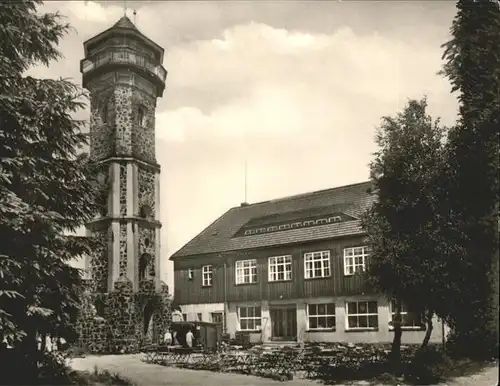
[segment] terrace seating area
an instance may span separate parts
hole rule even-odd
[[[295,378],[324,379],[330,379],[342,377],[352,378],[358,372],[361,380],[371,375],[375,376],[384,372],[387,368],[390,349],[387,345],[324,344],[290,347],[267,347],[263,345],[257,345],[246,349],[241,346],[222,345],[216,352],[212,350],[208,351],[201,348],[185,348],[177,346],[150,346],[143,349],[144,361],[162,365],[220,372],[231,372],[254,375],[284,381]],[[402,346],[402,359],[404,363],[409,363],[416,347]]]

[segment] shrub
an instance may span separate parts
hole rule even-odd
[[[447,367],[449,367],[449,361],[444,358],[442,351],[433,346],[429,346],[424,348],[419,349],[407,367],[405,374],[406,380],[419,385],[429,385],[437,383],[442,379]]]
[[[468,358],[485,361],[498,358],[498,349],[499,351],[498,341],[491,331],[480,326],[469,326],[469,328],[462,328],[463,332],[457,329],[451,331],[447,338],[447,352],[452,359]]]
[[[41,359],[39,362],[39,378],[37,384],[42,385],[65,385],[72,384],[71,371],[66,362],[66,355],[56,352],[45,352],[41,354]]]
[[[71,372],[71,384],[75,385],[84,386],[88,386],[97,385],[102,386],[106,385],[119,386],[131,386],[136,385],[128,379],[122,378],[117,374],[106,371],[108,370],[100,371],[95,367],[93,372],[87,372],[75,371]]]

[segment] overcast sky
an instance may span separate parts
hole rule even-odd
[[[173,282],[171,265],[167,258],[228,209],[244,201],[244,163],[248,162],[247,202],[253,202],[364,181],[369,177],[368,165],[375,150],[374,134],[382,116],[394,114],[405,105],[408,98],[419,98],[427,94],[431,113],[448,125],[454,122],[457,106],[455,96],[450,95],[450,84],[437,74],[441,67],[442,44],[449,39],[449,27],[455,14],[454,1],[305,1],[137,2],[127,2],[127,13],[133,21],[132,9],[137,9],[136,24],[140,31],[166,49],[164,66],[168,71],[167,88],[157,107],[156,132],[157,161],[162,165],[161,185],[162,235],[162,277],[171,286]],[[76,30],[64,38],[60,47],[65,58],[47,68],[35,68],[31,73],[43,77],[70,77],[80,84],[79,62],[83,55],[83,42],[113,25],[124,13],[123,2],[58,1],[45,3],[42,10],[64,14]]]

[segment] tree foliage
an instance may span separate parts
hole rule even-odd
[[[453,340],[457,348],[462,346],[464,355],[487,356],[498,355],[498,236],[499,184],[500,74],[500,10],[497,2],[485,0],[459,0],[457,6],[458,11],[451,28],[452,40],[445,44],[444,58],[446,62],[443,72],[450,80],[454,92],[458,92],[459,108],[459,118],[457,126],[450,132],[447,154],[448,171],[443,178],[448,190],[448,212],[449,236],[460,248],[461,253],[449,257],[447,269],[451,280],[459,284],[456,293],[450,294],[450,301],[445,311],[454,330]]]
[[[395,334],[393,348],[393,356],[398,359],[401,334],[400,323],[400,308],[402,304],[418,315],[431,316],[439,306],[436,280],[442,281],[446,280],[438,255],[441,247],[441,239],[438,231],[439,223],[436,212],[440,205],[439,190],[441,172],[443,168],[444,128],[426,112],[428,103],[425,98],[421,100],[410,100],[404,110],[395,117],[384,117],[376,138],[379,149],[375,154],[375,158],[371,165],[371,178],[378,200],[365,214],[362,220],[372,249],[367,271],[367,279],[377,290],[387,295],[389,299],[395,299],[396,309],[396,317],[394,321]]]
[[[95,182],[90,176],[86,158],[80,154],[87,141],[83,128],[84,122],[72,119],[72,114],[84,106],[85,94],[68,80],[37,79],[24,74],[33,65],[48,64],[60,56],[56,46],[69,28],[58,14],[37,14],[38,1],[18,1],[16,2],[0,2],[0,82],[0,341],[13,346],[9,353],[16,353],[25,361],[22,368],[25,381],[37,372],[36,334],[48,334],[72,341],[75,337],[73,327],[79,307],[82,283],[79,271],[67,264],[70,260],[90,252],[92,242],[86,238],[70,235],[91,218],[95,211],[93,194]],[[6,353],[3,343],[0,352]]]

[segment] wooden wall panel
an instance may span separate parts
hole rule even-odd
[[[179,304],[220,303],[225,299],[229,302],[269,300],[280,300],[327,296],[340,296],[361,294],[368,291],[363,280],[359,275],[351,276],[344,276],[343,255],[343,248],[364,245],[361,236],[330,240],[312,243],[246,251],[229,252],[216,255],[209,255],[187,258],[182,258],[174,262],[174,295]],[[330,258],[331,276],[326,278],[304,279],[304,253],[324,250],[330,250]],[[292,281],[268,282],[268,257],[292,254]],[[236,285],[235,270],[236,260],[257,259],[258,282],[253,284]],[[212,264],[213,268],[213,283],[211,287],[202,287],[202,265]],[[224,261],[226,261],[226,294],[224,294]],[[188,280],[188,271],[191,267],[194,271],[194,276],[192,280]]]

